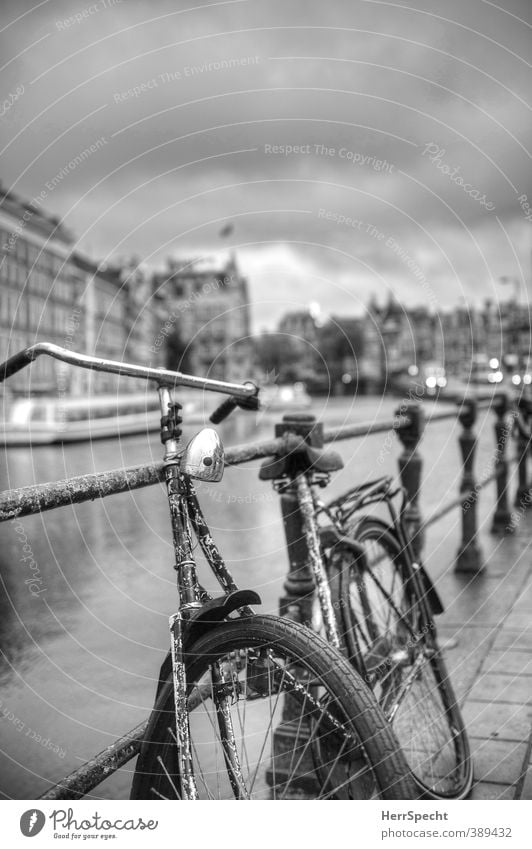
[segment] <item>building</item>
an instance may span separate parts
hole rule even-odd
[[[145,364],[155,367],[164,367],[165,363],[163,351],[156,349],[154,344],[161,325],[166,319],[164,302],[154,296],[152,276],[139,260],[132,259],[125,262],[117,269],[120,275],[125,294],[125,320],[126,342],[125,359],[131,362]]]
[[[485,328],[478,311],[461,304],[450,311],[442,312],[436,317],[437,327],[438,359],[444,366],[448,375],[466,378],[474,356],[485,352],[486,348]]]
[[[291,378],[302,381],[311,386],[315,380],[318,373],[322,372],[318,346],[319,331],[314,317],[310,311],[306,310],[288,312],[282,317],[278,325],[279,333],[286,337],[286,343],[290,346],[293,359]]]
[[[29,204],[0,186],[0,361],[21,349],[40,341],[49,341],[61,346],[79,330],[81,310],[79,302],[80,292],[69,261],[73,240],[72,236],[55,217],[48,215],[34,203]],[[32,365],[30,370],[22,372],[9,380],[9,389],[16,392],[52,392],[56,389],[59,364],[49,358],[41,358]]]
[[[167,367],[221,380],[241,381],[250,377],[254,370],[250,329],[250,306],[246,279],[239,272],[235,259],[233,255],[224,266],[214,266],[207,262],[193,261],[185,264],[169,259],[167,271],[154,275],[154,295],[156,302],[163,303],[165,320],[159,329],[152,347],[154,355],[164,349]]]
[[[531,359],[531,340],[529,305],[520,305],[514,302],[503,302],[496,304],[487,299],[480,309],[463,304],[434,315],[426,307],[405,308],[391,298],[383,309],[373,301],[368,305],[367,321],[364,326],[364,356],[360,367],[370,375],[379,369],[381,385],[396,374],[405,373],[410,365],[421,366],[428,363],[437,363],[444,366],[448,375],[468,379],[473,362],[495,363],[517,370],[528,371]]]
[[[360,364],[362,383],[374,390],[385,385],[397,375],[406,374],[410,366],[426,359],[432,359],[433,351],[433,318],[424,308],[420,307],[409,311],[391,295],[386,304],[381,308],[373,298],[368,305],[366,321],[364,323],[364,354]]]
[[[514,300],[495,303],[487,299],[480,315],[484,338],[484,349],[488,359],[497,359],[503,364],[508,361],[507,365],[518,370],[527,370],[531,359],[531,325],[529,304],[521,305]]]
[[[73,279],[79,292],[78,304],[81,310],[81,320],[78,344],[72,346],[74,350],[81,351],[91,356],[97,356],[117,361],[126,360],[127,336],[127,312],[126,291],[122,283],[122,276],[119,270],[103,268],[75,251],[70,258]],[[97,393],[108,393],[117,389],[119,380],[118,376],[99,372],[82,371],[81,380],[78,374],[71,376],[75,382],[72,387],[75,395],[79,391]],[[123,379],[120,384],[121,390],[126,391],[132,389],[132,382]]]
[[[358,361],[358,381],[367,393],[377,392],[383,385],[383,364],[385,357],[385,353],[380,323],[380,308],[373,297],[369,302],[363,324],[363,352]]]
[[[36,201],[29,203],[0,186],[0,362],[19,350],[41,341],[50,342],[73,351],[113,359],[161,365],[161,357],[150,352],[156,328],[156,313],[151,291],[152,279],[135,264],[119,267],[101,266],[74,250],[74,238],[58,219],[46,213]],[[73,368],[48,357],[40,357],[27,369],[12,377],[4,388],[8,395],[29,393],[79,395],[87,392],[102,393],[115,391],[119,383],[121,391],[131,391],[139,387],[138,382],[110,375]]]

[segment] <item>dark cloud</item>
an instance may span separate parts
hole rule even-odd
[[[357,312],[373,290],[382,300],[390,289],[408,303],[429,302],[438,306],[500,294],[499,276],[516,275],[530,281],[530,228],[517,199],[531,195],[529,139],[530,7],[526,0],[504,3],[504,9],[482,0],[401,4],[331,0],[327,4],[303,1],[209,3],[100,1],[76,8],[70,3],[3,2],[3,94],[23,84],[25,93],[1,120],[5,131],[0,173],[3,183],[31,198],[90,144],[103,137],[104,142],[49,193],[47,207],[64,217],[79,236],[82,247],[96,255],[142,254],[152,265],[161,265],[169,252],[196,254],[218,250],[221,222],[232,219],[236,225],[228,243],[235,245],[252,282],[256,324],[273,322],[285,306],[320,301],[325,312]],[[286,146],[300,148],[286,155]]]

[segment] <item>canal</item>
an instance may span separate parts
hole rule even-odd
[[[33,798],[129,728],[140,722],[151,708],[158,670],[168,646],[167,621],[174,608],[174,577],[167,511],[162,485],[0,525],[0,641],[0,793],[3,798]],[[263,598],[263,612],[275,612],[287,565],[277,496],[269,484],[258,481],[259,462],[229,469],[221,483],[197,487],[213,532],[240,587],[257,589]],[[0,478],[1,489],[160,459],[161,451],[157,433],[145,438],[134,437],[61,447],[4,450]],[[460,426],[450,419],[428,427],[421,448],[424,460],[423,511],[427,514],[456,494],[461,466],[457,441]],[[395,474],[400,445],[381,434],[336,444],[346,464],[327,489],[332,497],[348,486],[388,473]],[[399,399],[362,397],[355,399],[317,399],[312,411],[329,426],[384,419],[392,415]],[[238,414],[220,429],[226,445],[271,437],[277,415]],[[478,478],[488,474],[493,464],[493,415],[485,413],[479,419]],[[133,761],[94,792],[94,798],[127,798]],[[459,517],[456,513],[456,539],[448,551],[451,566],[459,539]],[[444,405],[425,404],[427,415]],[[203,571],[203,584],[215,588]]]

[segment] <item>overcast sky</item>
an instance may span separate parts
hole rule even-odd
[[[373,292],[382,303],[391,291],[407,304],[425,303],[439,309],[464,300],[478,304],[485,297],[508,299],[513,289],[498,282],[501,276],[516,277],[531,291],[531,219],[530,107],[532,44],[532,4],[527,0],[468,0],[385,2],[381,0],[236,0],[204,4],[189,0],[102,0],[77,2],[1,0],[2,96],[0,178],[4,185],[29,199],[44,194],[43,208],[64,218],[83,250],[99,260],[139,254],[149,266],[162,267],[168,255],[210,255],[234,247],[251,284],[254,327],[273,326],[284,311],[319,303],[324,314],[358,314]],[[235,225],[225,240],[218,233],[227,221]],[[74,162],[92,144],[95,151]]]

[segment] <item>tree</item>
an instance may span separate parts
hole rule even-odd
[[[283,333],[277,333],[263,332],[256,342],[257,360],[259,367],[266,373],[273,373],[278,376],[280,382],[292,382],[300,378],[302,352],[298,341]]]
[[[355,370],[357,359],[363,355],[364,339],[363,320],[358,318],[342,318],[332,317],[329,321],[320,328],[317,343],[323,372],[327,374],[329,380],[333,385],[341,380],[346,369]]]
[[[191,357],[192,349],[190,343],[183,338],[180,328],[176,326],[166,339],[166,367],[171,370],[177,370],[187,372],[191,372]]]

